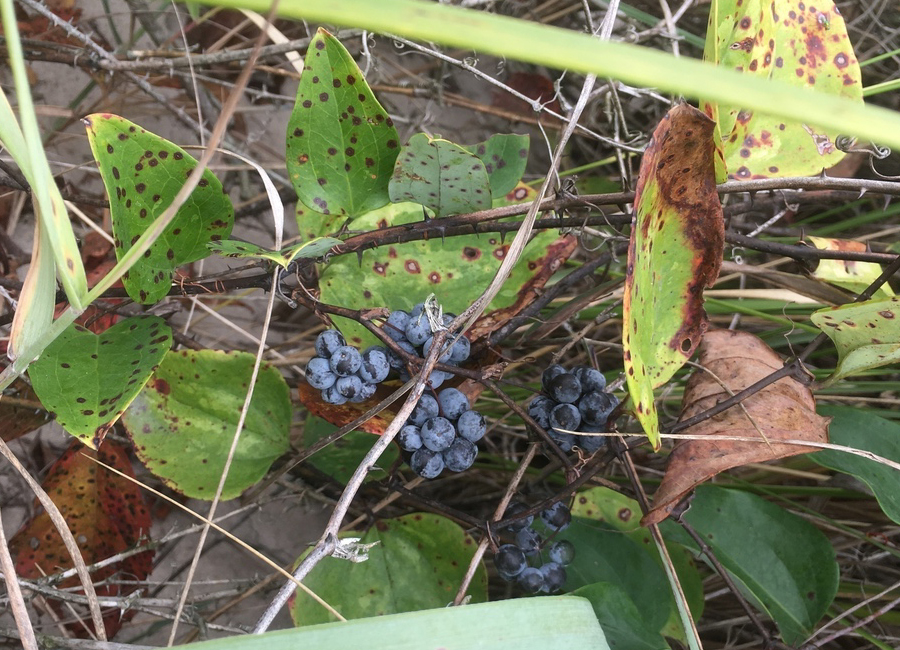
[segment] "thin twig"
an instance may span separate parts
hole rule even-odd
[[[2,523],[2,515],[0,515],[0,566],[2,570],[12,611],[19,633],[19,637],[23,645],[23,650],[39,650],[34,631],[16,575],[14,562],[11,556]]]

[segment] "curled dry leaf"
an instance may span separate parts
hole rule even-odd
[[[790,377],[784,377],[729,409],[682,432],[699,438],[678,440],[670,457],[666,473],[654,499],[653,509],[641,520],[644,525],[659,523],[668,516],[680,500],[697,485],[723,471],[750,463],[775,460],[811,451],[809,447],[782,443],[783,439],[827,443],[827,427],[831,419],[817,415],[813,396],[808,388]],[[757,337],[749,333],[717,329],[706,332],[697,361],[705,370],[698,370],[690,377],[684,393],[681,420],[689,419],[757,382],[783,366],[781,358]],[[757,438],[758,442],[708,439],[715,436]]]

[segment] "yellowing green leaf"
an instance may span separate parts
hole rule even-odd
[[[679,105],[670,110],[657,127],[643,157],[637,186],[624,294],[623,335],[626,377],[635,412],[654,448],[659,448],[659,428],[652,390],[668,381],[693,353],[707,328],[702,292],[716,280],[721,262],[724,243],[724,225],[722,211],[715,184],[713,122],[700,111],[687,105]]]
[[[846,260],[822,259],[813,273],[813,277],[856,293],[862,292],[882,274],[882,267],[877,263]],[[865,252],[867,248],[864,243],[855,241],[809,236],[808,238],[819,250],[861,252]],[[873,298],[887,298],[895,294],[888,284],[884,284],[874,293]]]

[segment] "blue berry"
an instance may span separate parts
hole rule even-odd
[[[362,381],[360,390],[355,397],[350,399],[351,402],[356,403],[364,402],[374,396],[376,391],[376,385]]]
[[[530,527],[519,530],[516,534],[515,539],[516,543],[526,556],[532,556],[538,553],[543,540],[538,532]]]
[[[429,355],[434,340],[434,336],[430,336],[424,344],[422,352],[423,359]],[[446,363],[450,362],[452,350],[448,347],[445,348],[439,357],[438,362],[446,364]],[[445,345],[446,347],[446,340]]]
[[[420,428],[420,431],[424,446],[433,451],[438,452],[442,451],[448,448],[456,437],[456,433],[452,423],[444,417],[435,417],[427,420]]]
[[[423,394],[413,410],[408,420],[409,423],[421,427],[426,421],[439,415],[439,406],[437,400],[429,394]]]
[[[461,414],[458,419],[456,425],[458,435],[463,438],[473,443],[477,442],[484,436],[487,427],[485,417],[479,412],[472,410],[468,410]]]
[[[554,543],[548,550],[548,556],[552,562],[565,566],[569,564],[574,560],[575,554],[575,548],[571,541],[565,540],[561,540]]]
[[[446,468],[454,472],[459,472],[464,471],[472,466],[478,453],[477,447],[471,442],[465,439],[456,437],[447,449],[442,452],[444,463]]]
[[[552,429],[548,432],[561,451],[568,453],[571,452],[577,441],[575,435],[568,433]]]
[[[606,386],[606,379],[604,375],[596,369],[585,366],[578,366],[573,370],[573,374],[578,378],[582,386],[583,392],[602,391]]]
[[[321,390],[328,388],[336,382],[337,376],[332,372],[329,360],[321,357],[313,357],[306,366],[306,378],[308,383],[314,388]]]
[[[463,335],[459,335],[455,340],[451,348],[450,361],[455,364],[461,363],[467,360],[469,357],[471,349],[471,342]]]
[[[346,377],[339,377],[334,385],[335,390],[342,396],[351,401],[362,392],[362,388],[363,382],[357,375]]]
[[[578,401],[578,408],[584,421],[589,425],[598,426],[604,426],[609,416],[618,404],[617,398],[610,393],[593,391],[586,394]]]
[[[428,384],[432,389],[436,390],[446,381],[455,376],[451,373],[439,370],[433,370],[429,377]]]
[[[551,411],[549,417],[550,426],[555,429],[560,429],[572,432],[577,431],[581,421],[581,415],[579,410],[575,405],[566,403],[556,405]]]
[[[410,319],[410,314],[402,310],[397,310],[390,314],[383,329],[386,334],[392,339],[397,341],[406,339],[405,330]]]
[[[547,430],[550,426],[549,417],[551,411],[556,404],[553,400],[542,395],[535,398],[528,407],[528,415],[542,428]]]
[[[337,391],[336,381],[333,385],[323,390],[321,394],[323,401],[329,404],[336,405],[341,405],[346,403],[348,399]]]
[[[391,371],[386,349],[380,346],[372,346],[364,351],[361,356],[362,362],[360,367],[357,372],[361,379],[368,383],[377,384],[383,382]]]
[[[565,584],[567,577],[567,572],[561,565],[554,562],[549,562],[541,566],[540,570],[543,580],[543,585],[542,592],[552,593],[560,590]]]
[[[438,402],[443,416],[450,420],[456,420],[465,412],[469,410],[470,406],[467,398],[462,392],[455,388],[448,388],[441,390],[438,394]]]
[[[387,352],[390,367],[399,371],[404,370],[406,366],[406,362],[404,358],[390,349]],[[395,341],[399,347],[410,354],[416,356],[417,352],[414,346],[407,340],[404,339]]]
[[[545,391],[549,392],[550,382],[558,376],[567,372],[564,367],[558,364],[552,364],[543,371],[541,379],[542,386]]]
[[[516,546],[512,544],[505,544],[500,546],[494,556],[494,564],[500,576],[507,581],[513,580],[523,572],[527,567],[527,561],[523,552]]]
[[[330,359],[330,365],[333,372],[339,376],[346,377],[355,374],[361,366],[362,362],[362,358],[359,350],[354,347],[345,345],[339,347],[334,350]]]
[[[406,451],[413,452],[421,448],[423,444],[420,432],[419,427],[408,423],[401,428],[397,435],[398,444]]]
[[[533,594],[542,591],[544,587],[544,579],[543,575],[539,569],[532,567],[528,567],[521,572],[517,577],[517,581],[521,588],[528,593]]]
[[[426,479],[432,479],[437,477],[444,470],[444,464],[442,456],[439,452],[423,447],[413,453],[409,463],[412,470],[418,475]]]
[[[315,342],[315,348],[318,356],[326,358],[330,358],[334,351],[338,348],[346,345],[346,342],[342,334],[337,329],[328,329],[319,334]]]
[[[578,435],[576,437],[575,444],[587,454],[593,454],[606,445],[607,441],[606,437],[601,435]],[[599,433],[594,431],[585,431],[585,427],[582,427],[581,433]]]
[[[534,517],[532,514],[524,518],[518,519],[510,523],[506,528],[511,532],[517,532],[528,527],[533,523]],[[528,506],[521,502],[512,502],[507,508],[503,516],[505,520],[525,511],[528,510]]]
[[[575,375],[568,373],[562,373],[550,380],[547,391],[550,397],[560,403],[573,403],[577,401],[581,395],[582,391],[581,383]]]
[[[411,317],[405,330],[406,338],[415,346],[422,346],[432,334],[428,320],[423,313],[416,317]]]
[[[563,502],[557,502],[541,512],[541,518],[547,528],[553,531],[559,531],[568,527],[571,522],[571,513],[568,507]]]

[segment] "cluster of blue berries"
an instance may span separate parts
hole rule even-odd
[[[320,390],[324,401],[329,404],[340,405],[348,402],[359,403],[371,398],[375,393],[377,384],[383,382],[389,375],[391,368],[387,349],[382,346],[373,346],[361,352],[355,347],[347,344],[342,334],[337,329],[329,329],[321,333],[314,342],[317,355],[310,360],[306,368],[306,379],[311,386]]]
[[[593,454],[607,442],[603,436],[585,435],[576,435],[567,432],[598,433],[606,431],[607,420],[619,403],[618,397],[605,391],[606,381],[604,375],[597,370],[586,366],[578,366],[570,373],[561,365],[555,364],[548,367],[542,374],[543,393],[534,399],[528,407],[528,414],[544,429],[564,452],[570,451],[576,445],[586,453]]]
[[[383,327],[384,333],[396,342],[399,347],[412,354],[425,358],[429,353],[433,344],[435,331],[432,329],[433,325],[425,311],[425,303],[419,303],[408,312],[402,310],[392,311]],[[464,335],[448,337],[451,344],[444,349],[438,360],[442,364],[457,366],[467,360],[470,353],[470,342]],[[392,351],[388,351],[389,362],[392,368],[398,371],[401,381],[407,381],[410,376],[403,358]],[[435,369],[429,377],[430,388],[437,389],[446,381],[453,377],[451,373]],[[456,316],[449,314],[444,314],[439,317],[440,321],[433,324],[438,328],[447,328]]]
[[[445,468],[455,472],[461,472],[471,467],[478,453],[476,444],[486,433],[486,420],[482,414],[471,409],[467,397],[456,388],[445,388],[436,393],[436,398],[428,394],[423,394],[404,426],[400,430],[397,437],[398,443],[403,450],[412,454],[407,458],[411,469],[420,476],[427,479],[436,478]]]
[[[572,562],[575,556],[575,546],[567,540],[556,541],[548,546],[548,542],[535,527],[534,516],[530,516],[516,520],[505,529],[514,536],[515,542],[502,544],[494,555],[494,564],[501,578],[509,582],[515,582],[527,593],[551,593],[561,590],[567,579],[566,566]],[[547,532],[554,534],[567,528],[571,522],[571,512],[565,504],[558,502],[541,512],[540,519]],[[527,505],[515,501],[507,508],[506,517],[520,513],[528,509]],[[547,560],[543,561],[543,551],[546,551]],[[540,566],[535,566],[541,560]]]

